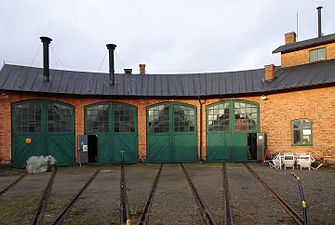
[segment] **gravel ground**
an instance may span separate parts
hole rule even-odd
[[[48,182],[51,172],[42,174],[28,175],[19,182],[0,197],[0,224],[29,224],[34,215],[43,192]],[[9,180],[8,176],[5,180]],[[2,177],[1,180],[2,181],[4,177]],[[17,177],[15,175],[15,180]]]
[[[307,202],[309,207],[308,210],[308,215],[310,224],[327,225],[335,225],[335,219],[335,170],[327,171],[321,168],[317,171],[301,170],[293,170],[300,177],[304,187]],[[292,170],[277,170],[264,166],[250,164],[251,167],[281,196],[298,212],[302,212],[300,204],[300,198],[298,190],[297,181],[291,174]]]
[[[97,168],[93,167],[66,167],[64,168],[59,168],[56,176],[54,182],[51,193],[49,198],[44,217],[42,224],[50,224],[58,215],[74,196],[83,186],[93,174]]]
[[[153,200],[152,208],[149,214],[149,224],[154,225],[161,225],[165,224],[174,225],[182,225],[203,224],[203,221],[201,217],[200,212],[195,201],[188,183],[182,169],[179,164],[165,164],[162,171],[155,196]]]
[[[128,203],[129,212],[131,220],[131,224],[136,224],[137,221],[142,211],[149,196],[154,181],[159,170],[160,164],[143,164],[141,165],[131,165],[125,166],[125,175],[127,191]]]
[[[196,188],[201,198],[205,203],[208,206],[209,210],[214,218],[216,224],[221,225],[224,223],[224,216],[223,193],[223,181],[222,164],[184,164],[184,165]]]
[[[267,190],[263,186],[246,168],[243,164],[227,164],[227,168],[228,182],[232,207],[234,224],[248,225],[253,224],[261,225],[278,224],[296,224],[293,220],[281,207]]]
[[[227,173],[234,220],[235,224],[261,224],[294,224],[293,220],[279,205],[273,197],[242,164],[227,164]],[[204,224],[200,213],[184,174],[179,164],[165,164],[158,185],[149,216],[149,225],[175,224]],[[120,166],[105,166],[75,204],[64,224],[119,224],[119,198]],[[0,196],[0,224],[29,224],[35,212],[51,174],[51,172],[35,175],[28,175],[4,194]],[[335,225],[335,169],[328,169],[322,168],[317,171],[299,170],[294,170],[301,178],[305,188],[306,198],[309,205],[308,212],[309,220],[311,225]],[[59,167],[45,213],[43,224],[50,224],[65,206],[88,180],[98,167],[85,167]],[[223,224],[224,215],[222,194],[222,164],[184,164],[202,199],[206,204],[218,224]],[[160,164],[139,164],[125,166],[125,171],[129,209],[131,216],[132,224],[136,224],[139,215],[144,206],[159,168]],[[299,196],[296,179],[290,174],[293,170],[281,171],[257,164],[248,164],[262,178],[298,212],[301,212]],[[18,178],[22,171],[13,169],[0,169],[0,190]]]
[[[87,188],[82,194],[69,212],[69,216],[65,219],[64,224],[71,224],[75,225],[82,224],[119,224],[119,216],[120,194],[120,166],[112,166],[114,167],[109,167],[102,170],[91,184]]]

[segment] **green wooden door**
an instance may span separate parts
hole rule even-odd
[[[15,103],[12,107],[12,159],[14,167],[24,167],[26,161],[30,156],[51,155],[57,160],[57,165],[70,165],[74,163],[74,111],[72,107],[61,103],[50,101],[38,100]]]
[[[147,160],[150,162],[193,162],[197,160],[197,144],[196,121],[196,108],[190,105],[178,103],[163,103],[161,104],[152,106],[148,108],[147,113]]]
[[[207,161],[212,162],[246,162],[249,158],[247,149],[248,147],[248,133],[257,133],[258,129],[258,105],[254,103],[239,101],[224,101],[207,106],[206,110],[207,114]]]
[[[137,111],[136,107],[121,103],[109,102],[99,103],[85,107],[85,134],[92,135],[96,135],[98,140],[98,163],[119,163],[123,162],[128,163],[136,163],[138,160],[138,150],[137,117]]]

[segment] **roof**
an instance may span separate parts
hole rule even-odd
[[[281,52],[283,53],[297,50],[305,48],[312,47],[324,44],[331,42],[335,42],[335,33],[333,34],[331,34],[319,37],[306,40],[289,44],[283,45],[274,50],[272,53],[276,53]]]
[[[177,74],[157,74],[135,75],[115,74],[115,85],[109,85],[109,75],[105,73],[81,72],[58,70],[50,70],[50,82],[43,81],[43,69],[31,67],[5,64],[0,72],[0,90],[31,92],[61,94],[90,96],[157,97],[189,97],[235,95],[240,94],[246,95],[256,93],[262,93],[288,90],[297,88],[312,87],[325,84],[335,84],[335,60],[329,60],[315,63],[285,68],[276,67],[277,78],[269,82],[263,82],[264,72],[264,68],[260,69],[231,72],[209,73]]]

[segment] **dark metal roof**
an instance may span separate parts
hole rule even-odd
[[[317,85],[330,84],[335,83],[335,60],[329,60],[315,63],[285,68],[276,67],[276,72],[278,77],[272,81],[268,82],[263,82],[264,72],[264,68],[244,71],[213,73],[173,74],[157,74],[135,75],[115,74],[115,86],[109,85],[109,77],[107,73],[78,72],[72,71],[54,70],[50,70],[50,82],[43,81],[43,69],[31,67],[5,64],[0,72],[0,90],[32,92],[62,94],[91,96],[158,97],[183,97],[216,96],[242,94],[246,95],[256,93],[263,93],[275,91],[282,91],[297,88],[312,87]]]
[[[306,40],[289,44],[283,45],[274,50],[272,53],[276,53],[281,52],[283,53],[301,49],[311,47],[320,45],[325,44],[331,42],[335,42],[335,34],[329,34],[331,35],[327,35],[319,37]]]

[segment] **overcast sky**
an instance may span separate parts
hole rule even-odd
[[[261,68],[266,64],[280,64],[280,54],[272,54],[273,50],[284,43],[284,33],[297,30],[297,13],[298,15],[298,40],[304,40],[317,36],[317,14],[316,7],[322,4],[322,30],[324,34],[335,33],[335,0],[249,0],[133,0],[28,0],[0,0],[0,60],[10,64],[29,65],[37,67],[42,67],[42,44],[39,37],[44,35],[52,38],[50,57],[51,68],[71,70],[108,72],[108,64],[106,44],[113,43],[117,45],[115,71],[120,72],[125,68],[132,68],[134,73],[138,73],[138,63],[147,63],[147,73],[211,72],[209,71],[230,71]]]

